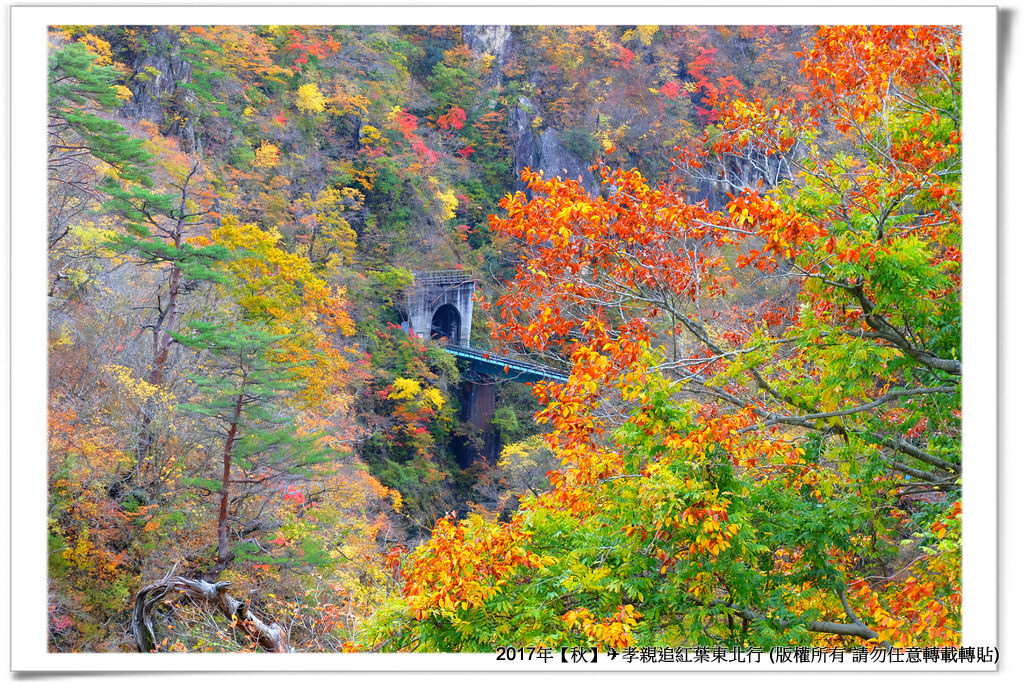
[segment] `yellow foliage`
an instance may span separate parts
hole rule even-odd
[[[505,471],[522,471],[537,465],[542,456],[550,456],[549,450],[539,448],[544,444],[536,439],[531,438],[530,440],[509,444],[502,449],[497,465]]]
[[[122,102],[126,102],[132,97],[132,93],[130,89],[123,85],[118,84],[113,87],[118,97]]]
[[[289,317],[298,314],[302,291],[298,284],[315,278],[312,273],[312,266],[306,258],[283,251],[278,245],[282,237],[278,229],[263,230],[254,224],[243,224],[234,216],[225,216],[221,222],[221,226],[213,230],[211,235],[214,243],[232,249],[248,249],[254,256],[236,259],[227,267],[236,274],[242,285],[238,302],[249,314],[260,315],[277,312],[283,315],[290,312]],[[310,285],[323,285],[317,280]]]
[[[267,141],[263,141],[255,153],[255,158],[252,165],[258,168],[272,168],[277,166],[280,160],[280,148],[277,146]]]
[[[315,82],[301,85],[298,89],[296,100],[296,105],[299,110],[305,113],[319,113],[325,111],[326,99]]]
[[[70,236],[77,242],[81,250],[85,252],[98,252],[104,255],[108,252],[104,248],[105,244],[117,234],[115,230],[101,226],[97,226],[93,221],[83,221],[72,226],[69,232]]]
[[[542,436],[535,435],[523,441],[510,444],[503,448],[497,466],[511,493],[517,496],[541,490],[548,485],[547,473],[558,468],[558,459],[545,442]]]
[[[368,191],[373,191],[378,174],[377,170],[372,166],[367,166],[361,169],[352,166],[350,172],[354,179]]]
[[[51,344],[53,349],[73,344],[73,341],[71,333],[71,328],[65,321],[61,326],[60,331],[53,340]]]
[[[173,394],[165,387],[153,384],[141,379],[134,378],[132,369],[127,367],[114,364],[103,365],[103,370],[112,375],[125,395],[140,403],[151,399],[155,399],[169,408],[174,404],[175,399]]]
[[[403,378],[399,377],[392,383],[391,388],[388,394],[388,398],[401,401],[415,398],[422,390],[419,382],[414,379]]]
[[[92,554],[94,548],[89,539],[89,531],[88,527],[83,527],[74,546],[64,550],[62,554],[65,560],[74,567],[83,571],[89,571],[93,569],[95,565],[95,560]]]
[[[443,51],[442,60],[445,66],[454,67],[464,66],[468,60],[469,53],[465,46],[461,46]]]
[[[51,29],[48,34],[48,47],[52,48],[63,44],[72,40],[72,32],[66,27],[50,27]]]
[[[335,95],[328,99],[327,103],[330,105],[330,113],[338,115],[348,115],[365,116],[368,114],[371,101],[363,95],[350,95],[336,87]]]
[[[622,37],[622,42],[626,42],[634,40],[638,41],[642,45],[647,46],[651,45],[654,35],[659,31],[659,26],[655,25],[641,25],[634,29],[630,29],[625,32]]]
[[[357,210],[362,207],[363,194],[353,188],[340,188],[328,187],[320,192],[314,200],[308,192],[298,201],[301,206],[312,214],[307,218],[316,224],[311,230],[311,241],[315,237],[316,241],[310,255],[313,260],[324,260],[324,254],[334,253],[334,259],[345,264],[350,264],[356,248],[357,236],[349,222],[342,214],[346,211]]]
[[[371,125],[364,125],[360,131],[360,144],[366,146],[374,146],[380,142],[382,135],[378,128]]]
[[[437,409],[443,408],[444,403],[443,396],[439,390],[431,387],[423,391],[423,398]]]
[[[455,216],[455,211],[458,206],[458,200],[455,195],[453,189],[450,188],[443,192],[438,192],[437,196],[441,204],[441,211],[439,217],[441,221],[447,221]]]
[[[110,66],[112,63],[112,55],[110,43],[88,32],[77,41],[83,44],[89,52],[97,56],[94,63],[98,66]]]
[[[276,229],[263,230],[254,224],[245,224],[232,216],[224,216],[220,226],[211,232],[213,243],[232,249],[245,249],[251,254],[231,261],[223,267],[235,276],[234,299],[247,315],[266,320],[273,333],[288,336],[288,341],[282,343],[281,355],[296,366],[293,372],[302,388],[298,401],[303,406],[328,408],[336,405],[340,391],[339,385],[349,365],[343,354],[328,338],[329,334],[351,335],[355,327],[346,310],[345,289],[331,286],[315,274],[313,264],[304,253],[291,253],[280,247],[281,235]]]
[[[72,567],[84,573],[93,574],[102,579],[114,579],[120,561],[119,557],[100,547],[90,538],[90,531],[88,526],[82,526],[78,532],[74,545],[63,550],[62,556]]]
[[[435,409],[441,409],[445,402],[442,394],[438,389],[431,387],[424,388],[417,380],[399,377],[392,384],[387,397],[397,401],[418,401],[422,404],[429,404]]]

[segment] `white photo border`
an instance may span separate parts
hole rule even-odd
[[[687,25],[747,24],[814,25],[843,24],[941,24],[962,26],[964,139],[963,210],[963,363],[964,527],[964,646],[997,646],[997,339],[997,201],[996,195],[997,11],[995,7],[931,6],[684,6],[672,5],[618,6],[518,4],[514,6],[425,5],[396,2],[345,6],[193,5],[62,5],[12,6],[9,11],[11,240],[11,310],[11,458],[10,474],[11,548],[10,603],[11,670],[18,672],[125,671],[382,671],[581,670],[579,665],[534,662],[496,663],[494,654],[206,654],[48,653],[46,648],[47,384],[46,250],[42,239],[46,208],[45,135],[47,26],[65,24],[247,24],[380,24],[395,25],[538,24],[638,24]],[[791,665],[788,670],[915,671],[995,670],[988,664],[930,663],[897,668],[890,664],[855,664]],[[644,673],[680,670],[679,664],[605,662],[598,665],[600,669]],[[760,666],[689,665],[686,670],[780,671],[782,667],[765,662]]]

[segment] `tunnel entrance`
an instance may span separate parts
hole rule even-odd
[[[450,304],[444,304],[434,312],[431,322],[431,339],[435,339],[446,338],[453,343],[458,344],[461,338],[461,316],[457,308]]]

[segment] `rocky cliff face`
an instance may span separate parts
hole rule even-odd
[[[599,186],[589,169],[589,165],[579,159],[566,148],[557,129],[548,127],[540,137],[538,168],[544,171],[545,178],[558,177],[568,180],[578,180],[590,195],[597,195],[599,191]]]
[[[560,132],[555,127],[547,127],[539,136],[535,133],[532,123],[537,113],[535,106],[529,99],[521,97],[518,106],[511,109],[509,113],[509,127],[516,179],[516,190],[523,191],[525,186],[518,176],[524,167],[544,171],[545,178],[558,177],[569,180],[578,180],[590,195],[599,195],[599,184],[589,169],[589,164],[581,160],[566,147],[562,140]]]
[[[517,190],[523,190],[524,186],[518,176],[524,167],[543,170],[545,176],[579,180],[592,195],[598,193],[598,185],[589,170],[589,165],[579,159],[566,148],[557,129],[549,127],[538,136],[532,125],[534,118],[539,113],[535,104],[525,97],[519,97],[518,105],[509,109],[509,129]],[[492,55],[495,59],[488,77],[487,86],[497,86],[502,80],[502,68],[515,51],[515,34],[510,26],[504,25],[486,26],[462,26],[463,41],[475,53]]]
[[[178,84],[190,82],[193,69],[192,64],[181,56],[176,33],[168,27],[160,27],[149,38],[149,49],[132,64],[135,74],[128,84],[134,95],[121,110],[123,115],[134,120],[146,120],[159,124],[162,130],[179,135],[184,142],[186,150],[198,152],[198,143],[193,122],[188,115],[194,109],[195,99],[192,93],[182,89]],[[165,121],[168,112],[180,114],[180,118]]]
[[[500,83],[502,77],[501,70],[512,53],[514,40],[512,29],[509,25],[476,25],[462,27],[462,33],[464,42],[474,53],[491,55],[495,58],[488,79],[487,86],[494,86]]]
[[[518,106],[509,110],[509,131],[513,156],[516,190],[521,191],[525,190],[525,186],[518,176],[524,167],[536,168],[537,157],[536,144],[531,123],[534,115],[534,109],[532,103],[526,98],[520,96]]]

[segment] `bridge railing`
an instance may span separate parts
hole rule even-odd
[[[414,284],[421,285],[456,284],[475,280],[472,271],[464,270],[450,270],[446,271],[437,271],[417,273],[413,273]]]
[[[449,343],[445,348],[454,356],[476,361],[496,368],[504,368],[506,375],[510,370],[518,374],[523,373],[561,382],[565,382],[569,377],[566,373],[552,368],[490,353],[489,351],[474,347],[453,344]]]

